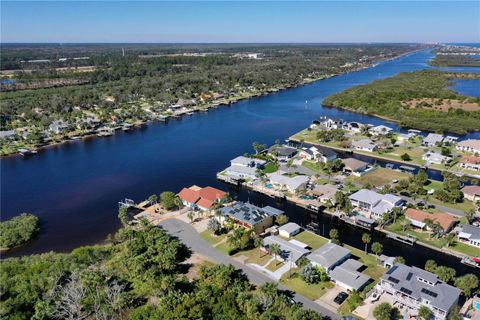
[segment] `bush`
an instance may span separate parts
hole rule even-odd
[[[22,244],[30,240],[38,231],[38,218],[31,214],[26,213],[22,213],[22,214],[9,220],[0,223],[0,248],[11,248]]]
[[[312,264],[308,264],[302,268],[300,272],[301,279],[307,283],[310,284],[314,284],[320,282],[320,273],[319,273],[317,268],[315,268]]]

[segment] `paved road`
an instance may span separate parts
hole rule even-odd
[[[177,219],[163,220],[159,225],[165,229],[170,235],[177,237],[193,251],[208,258],[214,262],[233,265],[235,268],[240,269],[247,275],[250,281],[256,285],[262,284],[266,282],[273,282],[273,280],[267,276],[223,254],[214,248],[203,239],[199,235],[193,227],[187,223]],[[340,316],[312,301],[300,295],[295,294],[294,299],[298,302],[302,303],[304,308],[314,310],[323,315],[332,319],[340,319]],[[285,286],[279,285],[279,290],[288,290]]]

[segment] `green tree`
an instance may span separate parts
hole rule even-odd
[[[148,199],[148,201],[149,201],[154,204],[157,203],[158,199],[157,195],[153,194],[154,195],[150,195]]]
[[[121,222],[123,226],[127,226],[129,223],[128,209],[125,207],[121,207],[119,208],[118,217]]]
[[[401,159],[404,161],[411,161],[411,158],[409,154],[407,153],[405,153],[401,155]]]
[[[167,210],[177,209],[180,205],[180,200],[175,193],[169,191],[165,191],[160,194],[160,202],[163,208]]]
[[[442,281],[447,282],[453,281],[456,275],[456,271],[455,269],[443,266],[439,266],[435,269],[435,273]]]
[[[383,246],[382,244],[378,242],[374,242],[372,245],[372,249],[371,247],[373,253],[378,256],[383,252]]]
[[[287,218],[289,217],[284,214],[281,214],[275,217],[275,221],[279,226],[283,225],[287,223],[289,219]]]
[[[470,297],[474,291],[478,288],[479,284],[479,280],[477,276],[473,274],[466,274],[466,275],[459,277],[458,276],[455,280],[455,285],[456,287],[464,292],[465,296]]]
[[[431,260],[427,260],[425,264],[425,268],[424,269],[429,272],[434,273],[435,273],[438,266],[436,262],[437,261],[429,259]]]
[[[279,245],[277,244],[272,244],[268,246],[268,250],[270,254],[274,256],[275,260],[280,255],[281,251],[281,249]]]
[[[320,280],[320,275],[316,267],[309,263],[300,270],[300,275],[302,280],[309,284],[314,284],[319,282]]]
[[[339,233],[337,229],[332,229],[329,231],[329,235],[332,243],[336,244],[340,244],[339,235]]]
[[[405,258],[404,258],[401,256],[397,256],[393,261],[394,264],[405,264],[406,262]]]
[[[421,319],[426,320],[430,320],[433,316],[433,312],[427,307],[423,305],[418,309],[418,314]]]
[[[367,254],[368,245],[371,241],[372,240],[370,234],[366,233],[363,233],[362,237],[362,241],[365,245],[365,254]]]
[[[31,239],[37,234],[39,230],[38,223],[39,219],[35,216],[31,214],[27,213],[23,213],[18,216],[12,218],[6,221],[0,222],[0,248],[12,248],[19,245],[25,243]]]
[[[194,219],[194,213],[192,211],[188,211],[187,215],[188,219],[189,217],[190,223],[193,223]]]
[[[385,302],[376,306],[373,312],[373,314],[376,320],[392,320],[392,317],[394,313],[392,306],[389,303]]]
[[[219,234],[222,228],[220,224],[217,219],[213,218],[210,218],[207,224],[207,230],[214,234]]]
[[[474,209],[471,209],[464,212],[465,213],[465,217],[467,220],[468,224],[471,224],[474,220],[476,214]]]

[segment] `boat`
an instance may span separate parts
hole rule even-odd
[[[461,259],[461,263],[475,268],[480,268],[480,258],[478,257],[465,257]]]
[[[190,116],[194,114],[194,112],[187,112],[186,114]]]
[[[19,155],[26,156],[33,155],[38,153],[38,151],[34,149],[20,148],[19,147],[18,152],[21,154]]]
[[[168,116],[160,115],[157,117],[157,120],[164,122],[166,122],[168,120]]]
[[[388,163],[384,166],[388,169],[394,169],[394,164],[390,163]]]
[[[122,131],[130,131],[132,129],[132,125],[128,124],[126,124],[122,127]]]

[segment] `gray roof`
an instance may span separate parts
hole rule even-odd
[[[432,144],[436,144],[438,142],[442,142],[444,138],[444,136],[439,134],[429,133],[423,140],[424,143]]]
[[[301,228],[298,224],[291,222],[288,223],[278,228],[279,231],[285,231],[289,233],[295,232]]]
[[[368,163],[354,158],[347,158],[341,160],[345,167],[350,170],[355,171],[359,169],[366,168],[364,167],[368,166]]]
[[[461,232],[465,233],[470,234],[469,240],[470,239],[480,239],[480,228],[470,225],[462,225],[462,230]]]
[[[286,156],[290,157],[297,153],[297,149],[295,148],[286,146],[282,146],[275,149],[278,155],[281,156]]]
[[[340,265],[339,267],[342,267],[351,270],[356,271],[360,269],[360,268],[364,266],[360,261],[353,259],[350,258]]]
[[[265,160],[252,158],[242,156],[238,156],[230,161],[232,165],[252,166],[258,165],[262,165],[266,163],[266,161]]]
[[[338,245],[331,243],[327,243],[322,246],[311,253],[308,257],[309,260],[318,264],[322,266],[327,269],[330,268],[346,257],[350,255],[350,251],[347,249]]]
[[[278,171],[268,175],[268,177],[272,183],[277,184],[284,185],[290,188],[295,190],[302,186],[302,185],[307,183],[309,181],[309,177],[301,175],[299,175],[292,177],[287,176],[282,174],[282,171]]]
[[[380,194],[374,191],[366,189],[362,189],[349,196],[349,199],[352,200],[359,201],[373,205],[375,205],[382,201],[384,201],[388,203],[395,204],[403,200],[399,197],[391,194]]]
[[[245,174],[256,176],[257,174],[257,170],[255,167],[251,167],[239,165],[231,165],[225,170],[228,171],[236,173]]]
[[[367,139],[363,139],[356,141],[352,141],[352,143],[351,143],[354,148],[367,148],[372,149],[377,146],[376,145],[376,144],[371,141],[373,140]]]
[[[418,300],[424,299],[429,301],[431,305],[447,312],[457,301],[461,292],[460,290],[438,279],[437,275],[415,267],[410,267],[403,264],[396,264],[382,276],[382,280],[390,283],[394,289]],[[428,284],[418,279],[421,278],[434,284],[432,285]]]
[[[353,259],[350,259],[341,265],[334,268],[329,274],[330,278],[334,280],[342,283],[350,287],[355,290],[359,290],[365,286],[370,279],[368,276],[355,270],[356,269],[351,269],[348,262]]]
[[[272,244],[278,244],[282,251],[280,255],[283,259],[288,260],[292,259],[295,262],[309,252],[309,250],[301,247],[293,243],[276,236],[269,236],[263,239],[263,247],[267,247]]]
[[[15,131],[13,130],[10,130],[6,131],[0,131],[0,139],[3,138],[7,138],[15,135]]]
[[[271,216],[275,216],[279,215],[284,214],[284,211],[281,210],[270,206],[266,206],[261,209]]]
[[[237,202],[233,205],[228,207],[221,208],[220,210],[224,216],[225,215],[230,216],[235,219],[246,223],[250,225],[254,225],[260,222],[269,217],[273,217],[277,211],[283,213],[283,211],[270,207],[261,208],[249,203]]]

